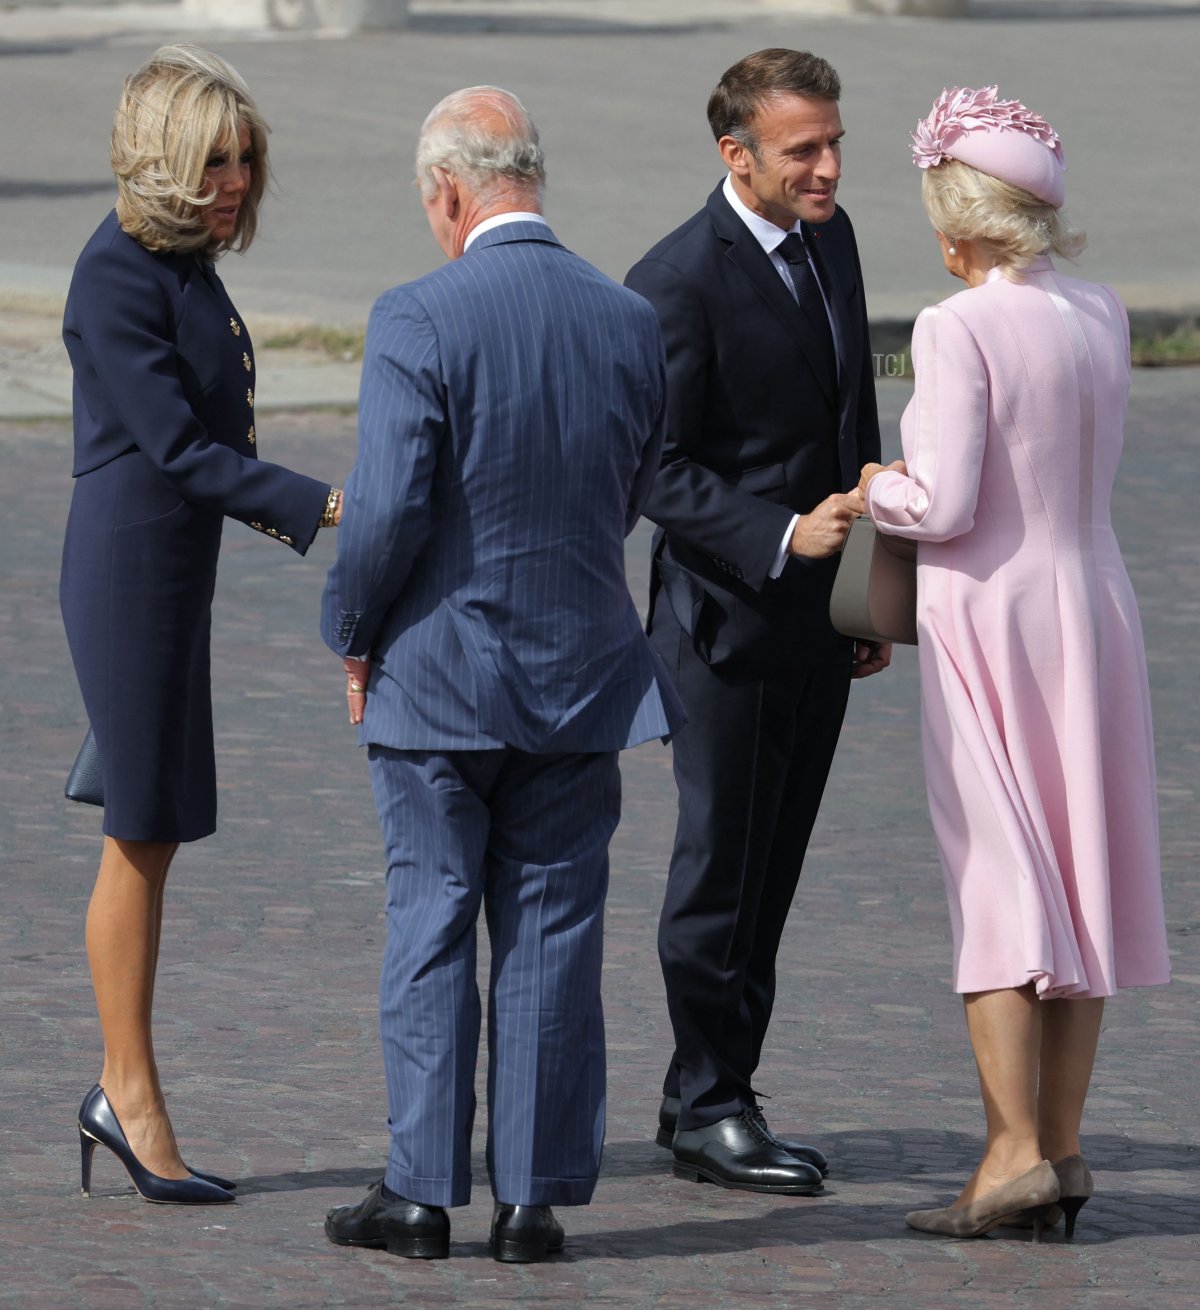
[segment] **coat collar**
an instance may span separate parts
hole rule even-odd
[[[562,245],[547,223],[524,220],[517,220],[490,228],[476,237],[464,253],[464,257],[491,246],[520,242],[539,242],[555,245]]]

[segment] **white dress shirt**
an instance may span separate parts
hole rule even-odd
[[[476,238],[488,231],[503,225],[518,222],[533,222],[548,226],[547,221],[542,214],[530,211],[513,211],[494,215],[478,223],[467,235],[464,245],[464,254]]]

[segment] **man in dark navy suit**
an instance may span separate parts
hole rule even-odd
[[[831,629],[827,609],[837,558],[853,516],[858,467],[878,458],[879,437],[861,272],[851,224],[834,199],[841,170],[840,82],[829,63],[809,53],[772,48],[749,56],[725,72],[708,105],[709,121],[728,174],[699,213],[652,248],[625,280],[658,311],[667,352],[668,422],[662,465],[644,512],[659,525],[654,544],[649,631],[684,700],[689,722],[673,743],[680,813],[658,939],[676,1047],[664,1080],[658,1141],[673,1150],[676,1175],[752,1191],[809,1194],[820,1190],[828,1162],[817,1148],[778,1138],[767,1125],[752,1085],[774,1004],[776,954],[844,716],[850,682],[887,666],[889,649],[851,643]],[[800,949],[820,954],[820,943],[809,938]]]
[[[607,850],[620,810],[619,749],[671,733],[682,720],[678,699],[643,631],[624,579],[624,545],[658,468],[665,406],[663,350],[653,309],[561,246],[541,215],[543,167],[537,133],[521,105],[505,91],[480,86],[449,96],[430,113],[418,143],[417,170],[428,221],[450,264],[380,297],[370,318],[363,369],[358,458],[346,487],[339,551],[326,590],[321,631],[347,662],[351,719],[361,724],[388,855],[388,935],[379,996],[392,1144],[386,1174],[361,1204],[333,1209],[325,1225],[332,1241],[428,1259],[449,1254],[448,1207],[469,1202],[480,1000],[476,986],[476,921],[484,907],[490,943],[487,1164],[495,1200],[491,1245],[498,1261],[533,1261],[563,1248],[563,1232],[550,1206],[587,1204],[596,1183],[604,1131],[605,1053],[600,984]]]

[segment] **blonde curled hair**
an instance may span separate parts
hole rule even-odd
[[[922,171],[922,196],[927,214],[936,230],[949,238],[972,240],[995,256],[1006,278],[1019,282],[1025,270],[1039,256],[1051,253],[1070,259],[1078,255],[1086,245],[1086,235],[1067,226],[1057,209],[1025,190],[994,177],[962,161],[948,158],[938,165]]]
[[[257,230],[258,208],[268,180],[267,127],[240,75],[225,60],[197,46],[181,44],[164,46],[126,80],[115,118],[111,141],[111,164],[118,183],[117,215],[122,229],[150,250],[203,251],[210,256],[248,248]],[[214,245],[202,218],[203,209],[217,198],[214,192],[205,193],[205,168],[215,150],[238,151],[239,130],[244,126],[249,130],[253,159],[250,184],[240,208],[235,231],[229,239]]]

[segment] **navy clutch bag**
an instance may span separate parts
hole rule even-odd
[[[83,803],[104,806],[101,763],[93,732],[90,727],[68,776],[64,793],[66,798]]]

